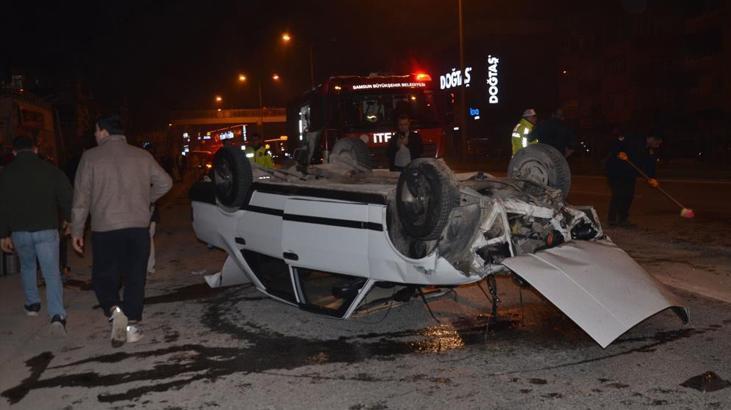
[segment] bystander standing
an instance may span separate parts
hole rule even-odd
[[[411,120],[408,115],[402,114],[397,118],[397,129],[391,138],[387,150],[387,155],[389,162],[389,168],[393,171],[401,171],[413,160],[422,156],[423,152],[423,143],[419,134],[411,131]]]

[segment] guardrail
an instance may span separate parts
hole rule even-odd
[[[222,118],[239,117],[286,116],[286,108],[273,108],[265,107],[262,109],[221,109],[220,111],[216,110],[191,110],[175,111],[172,113],[172,117],[181,119],[202,118]]]

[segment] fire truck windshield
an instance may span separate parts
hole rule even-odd
[[[393,128],[398,117],[404,113],[412,119],[414,128],[433,127],[437,126],[437,121],[432,92],[428,90],[408,90],[399,92],[383,93],[354,93],[341,96],[341,111],[343,118],[343,124],[346,131],[364,131],[388,128]]]

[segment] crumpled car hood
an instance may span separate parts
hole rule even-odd
[[[608,240],[593,241],[571,241],[556,247],[531,254],[505,259],[502,263],[530,284],[563,312],[604,348],[636,324],[665,309],[672,308],[684,322],[688,322],[688,312],[677,297],[651,276],[626,253]]]

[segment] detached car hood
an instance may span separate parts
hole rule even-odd
[[[640,322],[665,309],[672,308],[685,324],[688,320],[687,308],[682,306],[678,299],[652,277],[626,253],[607,240],[593,241],[571,241],[557,247],[521,256],[505,259],[503,264],[530,284],[563,312],[604,348],[621,335]]]

